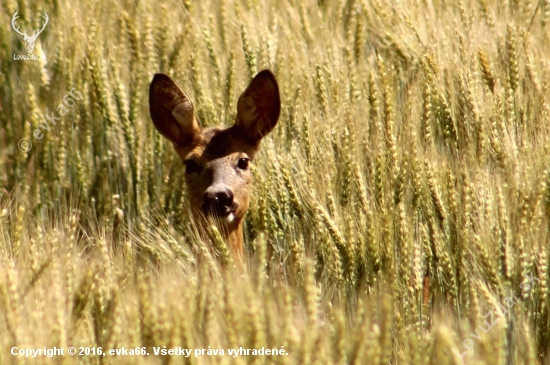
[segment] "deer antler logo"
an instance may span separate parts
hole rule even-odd
[[[26,49],[28,54],[32,53],[37,39],[38,35],[40,35],[48,23],[49,19],[48,15],[45,12],[43,17],[45,21],[42,24],[42,29],[38,30],[34,30],[32,35],[30,37],[27,33],[27,30],[21,32],[16,24],[16,20],[19,18],[18,11],[16,11],[12,18],[11,22],[12,28],[19,34],[20,34],[23,40],[26,44]]]

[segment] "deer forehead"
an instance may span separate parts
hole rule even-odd
[[[176,146],[176,149],[181,159],[185,160],[189,158],[194,158],[204,164],[209,164],[218,165],[240,158],[248,158],[252,160],[257,151],[259,146],[247,144],[241,136],[238,129],[234,127],[226,128],[214,127],[216,128],[208,128],[201,130],[201,132],[194,136],[193,142],[187,146]]]

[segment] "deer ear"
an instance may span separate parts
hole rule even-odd
[[[239,98],[237,106],[237,114],[235,126],[239,128],[248,142],[255,144],[259,142],[264,136],[271,132],[276,125],[280,114],[281,104],[278,85],[274,75],[268,70],[263,70],[257,74],[246,89]]]
[[[154,76],[150,86],[149,96],[150,114],[156,128],[162,135],[177,145],[183,145],[191,142],[195,134],[201,132],[195,117],[193,104],[189,98],[167,75],[159,73]]]

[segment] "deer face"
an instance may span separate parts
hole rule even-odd
[[[239,98],[235,124],[227,128],[222,127],[201,129],[196,121],[192,102],[187,96],[167,75],[156,74],[150,86],[150,109],[152,119],[158,131],[172,142],[185,167],[185,178],[191,206],[195,219],[203,216],[212,217],[230,230],[240,225],[249,205],[250,197],[251,174],[249,165],[259,148],[261,139],[275,127],[280,113],[280,97],[277,83],[272,73],[266,70],[258,74]]]
[[[33,52],[35,45],[36,40],[38,35],[36,34],[31,37],[27,37],[26,35],[23,35],[23,39],[26,43],[26,50],[29,54]]]

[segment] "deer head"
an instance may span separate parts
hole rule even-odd
[[[169,77],[163,74],[156,74],[151,82],[149,98],[151,116],[157,130],[173,144],[175,150],[185,165],[185,178],[194,219],[198,226],[207,218],[213,218],[235,256],[242,257],[243,246],[242,229],[243,219],[249,205],[250,199],[251,174],[249,165],[259,149],[262,138],[272,131],[278,121],[281,105],[278,84],[273,74],[267,69],[257,74],[239,98],[235,123],[229,127],[200,128],[196,118],[192,101]]]
[[[19,26],[16,26],[16,20],[19,18],[18,11],[16,11],[11,20],[11,24],[14,30],[19,34],[20,34],[23,40],[26,44],[26,49],[28,54],[32,53],[35,45],[36,40],[38,36],[45,28],[48,23],[49,19],[48,15],[45,12],[44,17],[45,22],[42,23],[42,27],[39,31],[35,30],[31,36],[27,35],[27,30],[22,32],[19,30]]]

